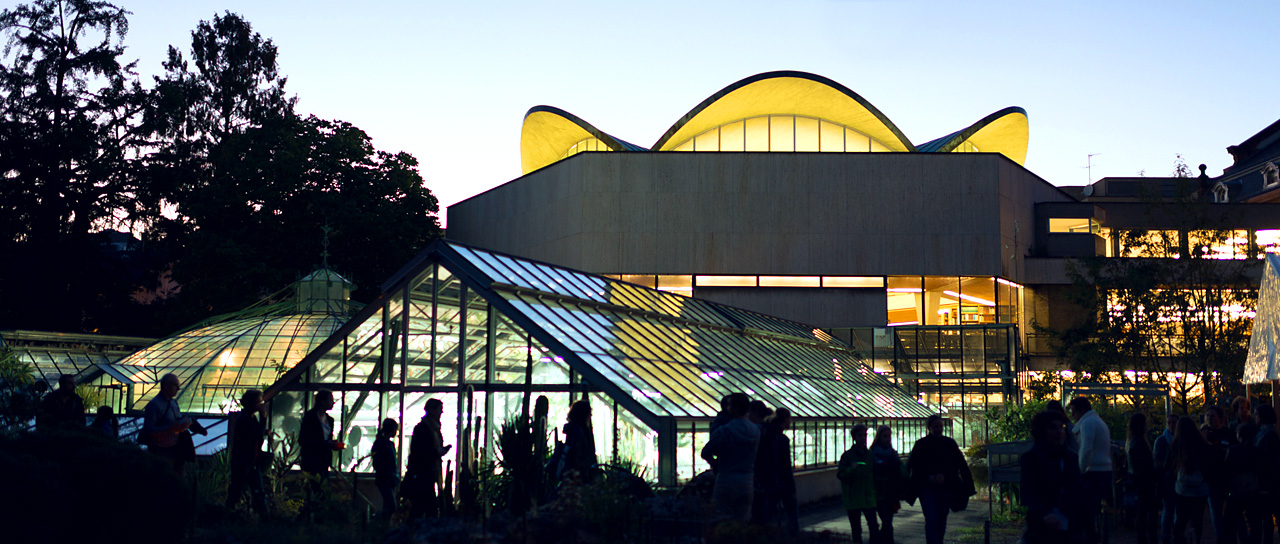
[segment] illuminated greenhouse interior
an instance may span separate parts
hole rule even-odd
[[[548,106],[535,106],[526,114],[521,136],[521,170],[526,174],[582,152],[688,151],[693,152],[828,152],[851,153],[880,152],[984,152],[1001,153],[1020,164],[1025,163],[1029,137],[1026,111],[1012,106],[993,113],[970,126],[918,146],[911,143],[887,116],[865,99],[839,83],[819,75],[794,71],[777,71],[748,77],[720,90],[686,113],[654,144],[647,149],[616,138],[564,110]]]
[[[236,313],[218,317],[161,340],[104,367],[106,373],[91,383],[100,386],[124,386],[128,390],[126,410],[142,410],[157,392],[160,378],[169,372],[178,376],[182,384],[177,399],[184,413],[226,414],[239,408],[237,400],[246,388],[265,389],[333,334],[360,305],[350,302],[351,283],[333,271],[321,268],[256,305]]]
[[[936,412],[873,371],[856,350],[813,327],[594,275],[439,240],[384,285],[383,293],[285,374],[268,391],[273,433],[293,433],[318,389],[335,391],[335,433],[349,444],[341,460],[343,470],[370,471],[366,460],[378,423],[387,416],[402,422],[399,449],[406,456],[413,427],[423,418],[426,399],[439,398],[445,406],[443,428],[447,443],[457,445],[470,429],[483,458],[493,460],[495,434],[502,423],[531,412],[532,400],[545,395],[550,401],[550,427],[562,426],[571,401],[587,398],[593,407],[592,423],[600,462],[634,461],[644,468],[648,477],[670,486],[707,468],[697,454],[723,395],[741,391],[774,407],[789,407],[798,419],[792,432],[797,466],[830,466],[848,446],[849,428],[856,423],[893,423],[900,446],[923,435],[923,418]],[[445,458],[456,463],[457,446]]]

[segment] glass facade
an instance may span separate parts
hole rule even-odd
[[[933,326],[905,326],[882,328],[857,328],[833,329],[833,335],[854,345],[870,357],[876,373],[893,380],[927,406],[946,415],[951,421],[954,438],[963,446],[985,439],[988,431],[984,415],[988,409],[1000,407],[1006,402],[1020,403],[1019,378],[1026,377],[1025,363],[1019,355],[1018,328],[1012,324]]]
[[[426,399],[438,398],[445,404],[445,442],[458,445],[467,436],[479,436],[479,449],[492,459],[494,435],[502,422],[529,412],[532,399],[544,394],[551,401],[551,425],[562,426],[571,400],[590,398],[600,462],[625,459],[641,464],[657,480],[671,484],[699,466],[690,454],[719,408],[720,397],[742,391],[773,407],[787,407],[802,421],[826,422],[817,435],[846,433],[856,419],[917,421],[933,412],[866,365],[857,352],[823,332],[806,326],[655,289],[440,241],[429,252],[432,257],[410,271],[270,389],[274,429],[292,433],[316,389],[337,391],[337,432],[349,443],[345,471],[369,450],[378,421],[388,416],[402,421],[401,449],[405,453],[414,425],[422,418]],[[816,439],[806,462],[814,466],[833,462],[827,438]]]
[[[891,151],[887,146],[863,133],[833,122],[812,117],[791,115],[767,115],[733,121],[708,130],[675,146],[674,151],[753,152],[880,152]]]
[[[889,326],[938,325],[1018,324],[1022,286],[1003,278],[986,276],[891,276],[886,279],[887,322]]]
[[[566,151],[558,160],[563,159],[581,152],[594,151],[600,151],[602,152],[613,151],[613,149],[599,139],[594,137],[590,137],[582,140],[569,147]]]

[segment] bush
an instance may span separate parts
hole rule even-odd
[[[69,430],[57,432],[29,433],[0,437],[0,474],[5,474],[4,495],[7,505],[0,509],[0,521],[7,530],[49,542],[106,542],[169,543],[182,540],[191,519],[191,495],[185,485],[170,469],[167,463],[131,444],[122,443],[88,433]]]

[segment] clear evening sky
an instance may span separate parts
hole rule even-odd
[[[1001,108],[1019,105],[1028,111],[1031,138],[1026,167],[1057,186],[1086,183],[1086,155],[1094,153],[1092,176],[1169,176],[1179,152],[1193,169],[1204,162],[1215,176],[1231,163],[1226,150],[1280,118],[1280,71],[1275,69],[1280,2],[1081,2],[1029,3],[893,1],[885,2],[515,2],[185,1],[125,0],[117,3],[133,12],[127,44],[145,79],[158,72],[168,44],[187,49],[196,23],[227,10],[241,14],[279,47],[281,71],[289,77],[286,90],[299,97],[298,112],[351,122],[370,134],[379,150],[412,152],[421,162],[421,173],[444,207],[520,176],[519,137],[524,112],[539,103],[559,107],[622,139],[649,147],[679,118],[709,95],[746,76],[773,70],[808,70],[844,84],[877,106],[917,145],[964,127]]]

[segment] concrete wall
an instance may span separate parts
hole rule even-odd
[[[1021,257],[1027,254],[1034,237],[1034,203],[1047,200],[1067,201],[1071,198],[1002,155],[897,153],[582,153],[449,207],[447,237],[465,243],[597,273],[676,274],[879,275],[999,275],[1017,280],[1022,276]],[[864,326],[885,324],[884,300],[872,301],[859,292],[808,294],[799,289],[770,292],[709,294],[708,299],[822,326]]]

